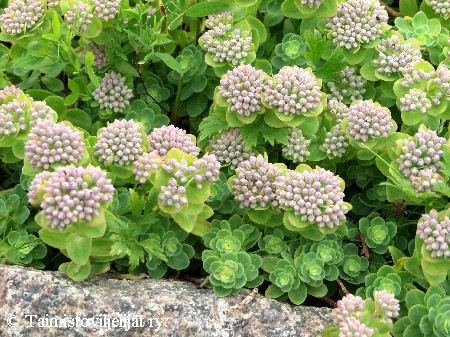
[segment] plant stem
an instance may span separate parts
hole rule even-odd
[[[338,278],[337,277],[336,281],[339,285],[344,293],[346,295],[350,294],[350,293],[345,286],[342,281]]]
[[[183,85],[183,75],[180,75],[179,81],[178,84],[177,93],[174,106],[171,124],[176,125],[177,121],[179,107],[181,95],[181,93]]]
[[[401,17],[401,13],[397,11],[391,7],[387,5],[387,4],[383,2],[385,1],[380,1],[380,4],[383,5],[388,13],[389,14],[394,17]]]

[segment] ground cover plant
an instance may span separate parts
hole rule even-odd
[[[34,0],[2,0],[0,20],[0,262],[64,272],[76,282],[111,270],[134,278],[146,273],[153,278],[174,277],[195,280],[221,296],[236,294],[243,288],[256,288],[267,296],[298,305],[303,303],[333,306],[333,326],[325,331],[324,336],[450,336],[450,188],[448,184],[450,173],[450,1],[446,0],[364,0],[176,0],[154,1],[116,0],[56,1]]]

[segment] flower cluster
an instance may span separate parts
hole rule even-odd
[[[302,5],[306,5],[310,8],[318,7],[326,0],[300,0],[300,2]]]
[[[355,74],[357,68],[353,67],[347,66],[342,70],[340,71],[338,81],[331,81],[327,83],[328,89],[332,92],[328,95],[328,99],[335,99],[340,102],[346,101],[350,103],[356,100],[362,100],[363,96],[366,92],[365,85],[367,81],[357,74]]]
[[[143,145],[145,141],[146,135],[141,124],[132,120],[122,120],[116,119],[113,123],[109,123],[106,127],[99,129],[97,137],[97,141],[94,147],[94,153],[100,162],[106,165],[115,164],[121,166],[127,166],[134,163],[142,154],[144,152]]]
[[[334,17],[330,18],[327,26],[331,31],[331,35],[333,39],[333,43],[344,48],[349,49],[357,48],[364,44],[370,43],[380,37],[383,31],[383,26],[388,22],[388,14],[383,6],[376,0],[358,1],[360,0],[348,0],[338,5],[337,13]]]
[[[173,158],[165,160],[161,164],[161,168],[168,173],[172,174],[176,179],[176,180],[182,184],[187,184],[192,177],[197,189],[201,189],[203,181],[207,181],[211,183],[215,182],[219,178],[220,172],[220,164],[217,160],[214,155],[206,154],[202,158],[195,161],[190,166],[184,158],[181,162]]]
[[[431,100],[427,97],[427,93],[420,89],[418,90],[411,88],[409,93],[399,99],[400,103],[400,109],[403,111],[410,111],[417,110],[422,113],[426,113],[432,106]],[[436,95],[440,98],[443,96],[440,92]]]
[[[148,137],[148,140],[150,144],[150,151],[156,151],[163,159],[169,150],[175,148],[179,149],[185,153],[190,155],[197,156],[201,150],[196,146],[194,137],[185,133],[187,132],[173,125],[169,125],[154,129]]]
[[[375,291],[374,294],[374,299],[375,301],[378,305],[384,312],[386,316],[387,317],[391,319],[399,316],[400,307],[399,302],[399,300],[395,298],[395,296],[386,290],[381,290],[379,291]]]
[[[94,43],[90,43],[83,49],[82,56],[82,61],[84,64],[86,54],[89,52],[92,52],[94,56],[94,61],[93,65],[100,70],[106,68],[108,64],[108,55],[107,57],[105,46],[96,44]]]
[[[228,11],[223,12],[210,15],[209,15],[205,21],[205,26],[208,28],[212,29],[217,26],[218,26],[220,22],[225,23],[232,23],[233,19],[232,13]]]
[[[48,171],[43,171],[37,174],[36,174],[31,183],[29,187],[28,194],[27,194],[29,201],[29,203],[34,205],[39,203],[39,201],[41,197],[42,191],[43,193],[42,188],[46,183],[48,179],[52,176],[52,172]]]
[[[401,72],[406,68],[410,68],[417,62],[421,60],[421,55],[420,50],[413,47],[411,43],[405,43],[399,35],[394,35],[389,38],[383,39],[377,47],[379,53],[377,58],[373,60],[374,65],[376,66],[379,73],[386,74],[388,75]]]
[[[60,4],[60,0],[51,0],[47,2],[48,9],[49,8],[54,8],[59,6]]]
[[[2,92],[5,96],[17,96],[7,103],[3,103],[0,107],[0,137],[4,136],[15,135],[22,131],[26,131],[29,126],[33,126],[40,121],[50,119],[56,119],[56,112],[45,103],[45,101],[35,101],[27,95],[25,100],[21,98],[18,91],[17,94],[14,89],[10,95],[6,92]]]
[[[25,116],[25,111],[28,106],[26,102],[21,102],[17,99],[15,99],[8,103],[2,104],[0,107],[0,137],[5,136],[14,135],[27,128],[27,120]]]
[[[327,132],[325,137],[324,142],[319,148],[326,153],[330,157],[342,157],[346,152],[349,145],[348,138],[345,133],[340,127],[339,125],[335,125],[329,132]]]
[[[349,109],[345,104],[334,98],[330,98],[327,103],[327,107],[331,115],[335,117],[338,124],[342,122],[343,119],[347,118]]]
[[[25,157],[33,169],[44,170],[50,169],[52,165],[57,165],[61,164],[66,165],[71,164],[75,164],[82,159],[84,152],[85,146],[82,132],[77,130],[73,127],[64,123],[56,123],[51,119],[47,119],[42,121],[38,121],[29,134],[27,142],[25,144]]]
[[[73,28],[76,32],[83,33],[90,24],[93,17],[92,10],[91,6],[86,3],[80,1],[73,5],[69,11],[66,12],[64,16],[68,24],[68,28],[71,29]]]
[[[168,181],[168,186],[161,186],[161,192],[158,196],[164,206],[173,206],[178,209],[182,208],[187,202],[186,192],[186,188],[178,185],[176,179],[172,178]]]
[[[431,252],[431,257],[443,257],[447,258],[450,257],[450,220],[448,216],[445,216],[441,221],[439,218],[439,213],[433,209],[427,214],[423,214],[417,225],[417,230],[416,234],[423,240],[426,246],[426,250]]]
[[[154,152],[148,152],[144,153],[139,157],[135,163],[135,168],[134,166],[133,172],[137,181],[141,183],[145,183],[153,172],[155,172],[161,165],[162,161],[160,157],[157,152],[153,151]]]
[[[251,33],[248,31],[243,31],[237,28],[233,29],[232,23],[221,23],[222,20],[214,18],[208,22],[212,25],[210,30],[206,31],[201,38],[203,42],[203,47],[208,53],[212,54],[213,61],[220,63],[225,61],[235,66],[247,57],[251,47]]]
[[[276,199],[275,188],[275,179],[282,173],[273,164],[267,163],[261,155],[256,156],[258,157],[252,156],[247,160],[240,163],[236,170],[236,175],[233,180],[233,192],[235,199],[239,201],[241,208],[249,207],[253,209],[259,207],[265,208],[270,206],[277,207],[278,203]]]
[[[321,91],[321,81],[317,79],[310,69],[306,69],[295,66],[286,66],[281,69],[279,73],[274,76],[273,80],[268,80],[268,87],[263,101],[271,108],[276,108],[278,112],[287,115],[300,115],[306,113],[319,107],[322,95]]]
[[[426,0],[426,2],[436,13],[441,15],[447,20],[450,16],[450,1],[448,0]]]
[[[311,143],[311,140],[306,139],[303,135],[302,130],[293,127],[291,132],[287,139],[288,141],[286,145],[283,144],[282,153],[285,158],[290,160],[294,163],[301,163],[306,161],[307,157],[309,157],[311,153],[308,151],[308,147]]]
[[[106,172],[102,171],[99,167],[90,166],[86,168],[71,166],[65,167],[60,167],[50,174],[46,173],[38,175],[32,183],[32,187],[29,195],[31,203],[36,204],[41,202],[42,214],[45,218],[48,225],[52,228],[57,228],[62,230],[70,224],[78,222],[86,221],[90,222],[98,215],[101,208],[107,203],[112,200],[114,189],[110,179],[106,179]]]
[[[295,214],[300,216],[302,221],[317,224],[320,229],[325,227],[332,228],[338,226],[346,219],[345,215],[349,210],[343,201],[344,195],[341,186],[341,179],[330,171],[320,168],[300,173],[295,171],[288,171],[286,175],[281,175],[277,178],[276,185],[276,199],[281,207],[287,210],[293,210]]]
[[[348,129],[351,136],[356,140],[365,142],[372,138],[383,137],[387,137],[395,126],[395,124],[391,117],[389,109],[373,103],[373,102],[369,100],[367,101],[356,101],[349,107],[348,122]]]
[[[253,150],[246,150],[246,141],[242,138],[240,134],[240,130],[236,128],[232,128],[222,132],[215,136],[210,140],[209,147],[210,153],[215,155],[217,159],[221,164],[222,166],[229,165],[231,170],[235,170],[238,165],[242,162],[249,159],[249,157],[253,154]]]
[[[120,4],[120,0],[92,0],[92,4],[94,5],[94,10],[93,15],[104,21],[108,21],[114,19],[116,15],[119,11]]]
[[[227,99],[230,111],[235,112],[241,116],[249,116],[255,113],[261,113],[261,95],[265,92],[267,77],[263,71],[257,69],[250,65],[239,65],[239,66],[227,72],[220,81],[219,92],[221,96]]]
[[[4,9],[4,14],[0,15],[0,20],[3,31],[4,29],[8,34],[15,35],[22,34],[31,28],[43,17],[45,10],[42,3],[38,0],[14,0],[9,3],[8,7]]]
[[[359,320],[363,313],[364,300],[361,297],[348,294],[340,300],[337,304],[337,308],[332,312],[332,316],[333,322],[339,326],[339,337],[368,337],[373,336],[374,330],[368,327]]]
[[[401,149],[402,153],[398,158],[397,161],[399,168],[403,175],[407,178],[411,176],[418,176],[420,171],[424,169],[429,169],[435,173],[440,170],[440,166],[439,162],[444,153],[441,148],[446,141],[444,137],[439,137],[436,132],[431,130],[427,131],[421,127],[418,132],[414,136],[414,140],[404,139]]]
[[[111,109],[115,112],[121,112],[129,105],[129,101],[133,96],[132,90],[125,84],[126,78],[120,74],[113,71],[110,73],[106,73],[103,78],[101,82],[100,87],[95,89],[93,93],[93,98],[98,102],[101,109]]]
[[[0,101],[2,101],[6,99],[8,97],[12,96],[17,98],[19,95],[20,94],[24,92],[16,86],[6,86],[6,87],[0,90]]]
[[[432,192],[436,192],[436,185],[444,182],[444,181],[441,175],[431,168],[420,169],[417,176],[412,175],[408,178],[413,188],[416,193]]]

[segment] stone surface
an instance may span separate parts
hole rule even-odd
[[[174,337],[189,336],[210,337],[243,336],[286,337],[291,336],[308,337],[317,336],[330,322],[330,310],[326,309],[302,306],[296,307],[263,297],[248,290],[242,290],[240,295],[219,299],[208,289],[199,289],[193,284],[181,281],[144,279],[140,280],[124,280],[114,279],[114,274],[90,277],[85,283],[75,283],[62,273],[35,270],[21,267],[0,265],[0,336],[169,336]]]

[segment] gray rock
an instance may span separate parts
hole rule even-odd
[[[90,277],[86,282],[76,283],[60,272],[41,271],[15,266],[0,265],[0,336],[169,336],[173,337],[190,336],[212,336],[216,337],[237,336],[251,336],[278,337],[299,336],[303,337],[316,336],[331,322],[329,309],[300,306],[296,307],[266,298],[248,290],[242,290],[239,295],[225,298],[217,298],[210,289],[199,289],[193,284],[181,281],[144,279],[140,280],[122,280],[114,279],[114,274]]]

